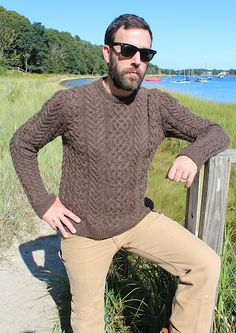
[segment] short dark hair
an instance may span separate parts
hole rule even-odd
[[[107,45],[111,45],[114,41],[116,32],[117,32],[119,28],[124,27],[124,29],[134,28],[138,28],[143,29],[148,31],[152,40],[153,39],[152,32],[148,23],[142,18],[136,15],[132,14],[124,14],[114,19],[108,27],[105,33],[104,43]]]

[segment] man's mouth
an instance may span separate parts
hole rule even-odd
[[[133,77],[140,77],[140,73],[137,71],[128,71],[127,74],[131,75]]]

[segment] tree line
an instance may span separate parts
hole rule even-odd
[[[106,72],[106,65],[102,58],[101,51],[103,46],[93,45],[89,42],[81,40],[79,36],[73,36],[67,32],[61,32],[57,30],[45,28],[42,24],[37,22],[32,24],[27,18],[13,11],[9,11],[0,6],[0,66],[7,67],[18,67],[27,72],[48,73],[62,73],[91,74],[101,74]]]
[[[68,32],[63,32],[53,29],[47,29],[40,22],[32,23],[25,17],[13,11],[9,11],[0,5],[0,66],[7,68],[16,67],[27,72],[46,73],[68,73],[86,75],[86,74],[95,75],[95,74],[102,75],[107,72],[107,66],[102,57],[102,45],[94,45],[87,41],[81,39],[78,35],[73,36]],[[150,65],[150,72],[154,73],[158,73],[158,67],[154,65]]]
[[[0,5],[0,68],[18,68],[26,72],[45,73],[66,73],[86,75],[104,75],[107,71],[107,66],[102,56],[102,45],[94,45],[88,41],[83,40],[77,35],[73,36],[68,32],[63,32],[53,29],[48,29],[38,22],[32,23],[25,17],[14,11],[9,11]],[[160,69],[157,65],[149,64],[147,74],[162,74],[173,75],[180,73],[173,69]],[[195,75],[202,75],[203,69],[194,69]],[[231,75],[236,75],[236,69],[232,69],[227,73]],[[213,70],[211,74],[216,75],[223,70]]]

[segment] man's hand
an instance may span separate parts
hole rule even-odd
[[[185,183],[185,185],[188,189],[190,187],[197,172],[197,166],[193,160],[188,157],[183,155],[184,156],[178,156],[173,163],[167,174],[167,178],[174,181],[181,182]]]
[[[59,198],[57,198],[55,202],[53,204],[43,216],[42,219],[48,223],[54,230],[59,230],[64,238],[68,238],[68,234],[65,229],[64,227],[65,225],[72,234],[76,233],[76,230],[72,224],[66,217],[67,216],[68,217],[77,223],[81,222],[80,221],[80,218],[73,213],[64,206],[61,202]]]

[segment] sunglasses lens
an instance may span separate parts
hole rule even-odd
[[[151,61],[151,60],[155,54],[152,50],[144,49],[145,50],[140,50],[140,56],[142,61],[147,62]]]
[[[123,44],[121,47],[121,54],[125,57],[130,57],[134,56],[134,55],[137,51],[138,49],[134,46],[126,44]]]

